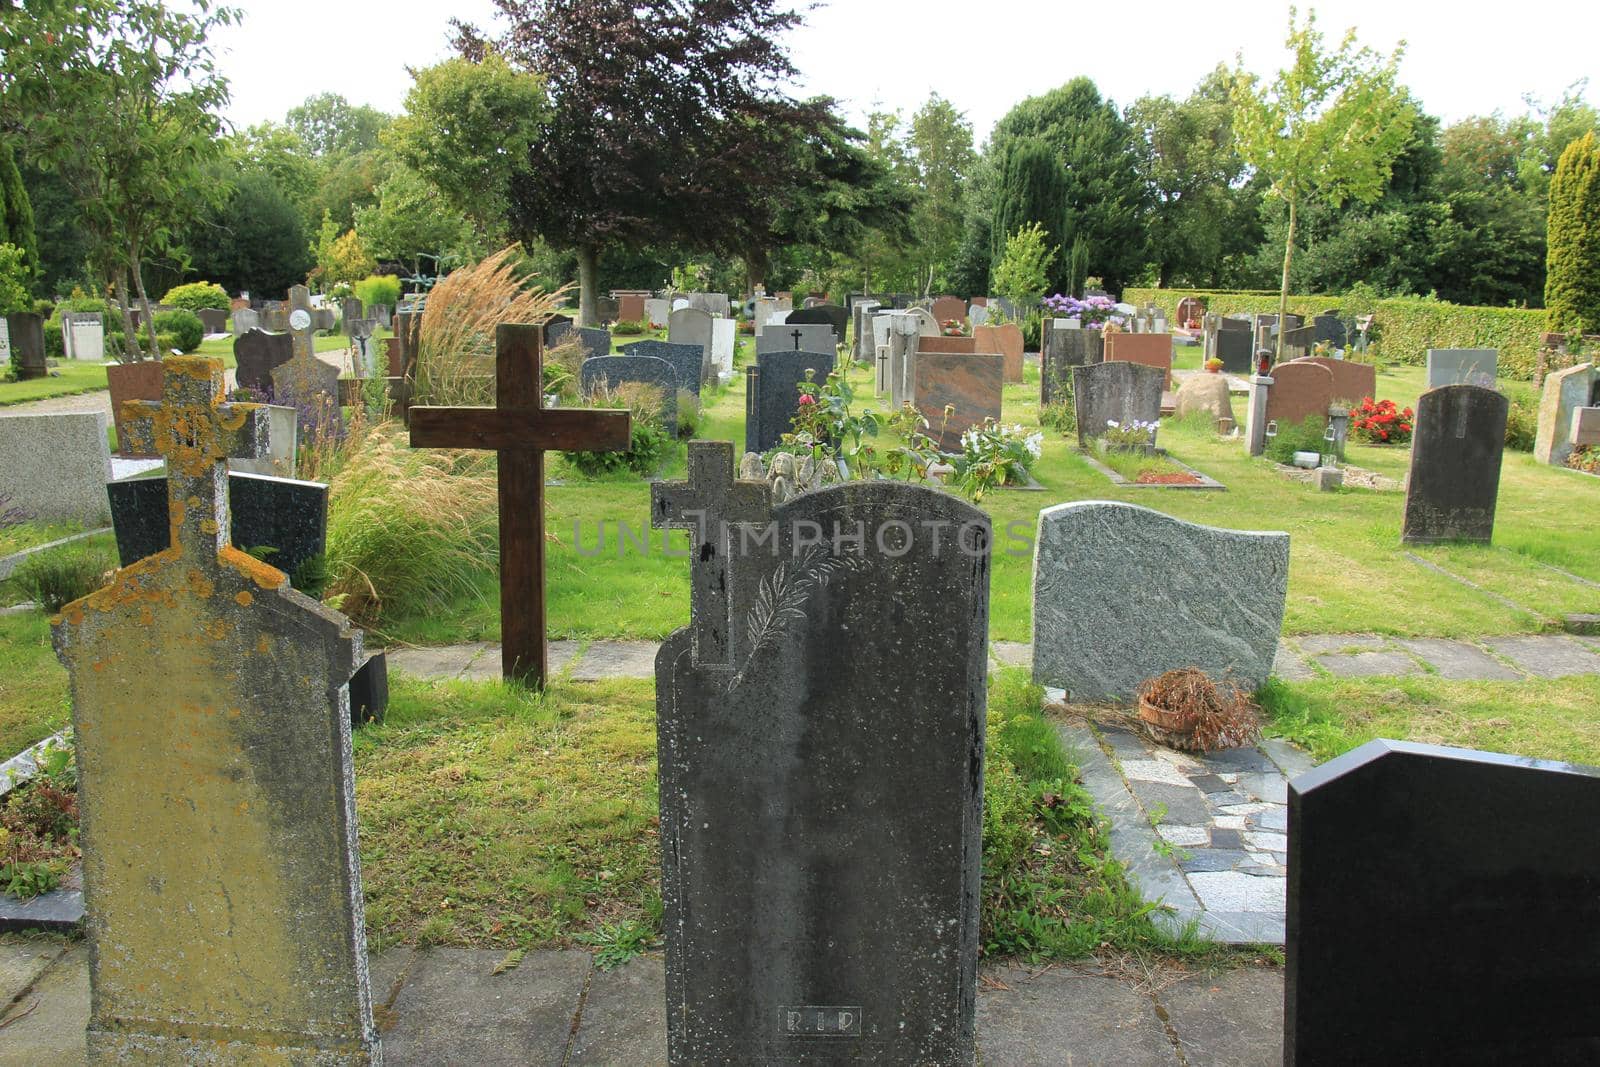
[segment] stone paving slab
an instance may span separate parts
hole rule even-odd
[[[1094,974],[1090,969],[1058,967],[1036,972],[1015,968],[999,968],[985,973],[979,987],[977,1018],[983,1067],[1034,1067],[1041,1064],[1113,1064],[1124,1067],[1182,1063],[1151,998],[1139,993],[1131,983]]]
[[[1432,666],[1441,678],[1448,680],[1517,680],[1524,676],[1505,665],[1478,646],[1462,641],[1431,638],[1396,639],[1395,644]]]
[[[1319,656],[1323,654],[1380,650],[1386,646],[1386,639],[1379,635],[1363,633],[1350,634],[1301,635],[1293,639],[1296,645],[1304,652],[1313,656]]]
[[[89,1017],[89,980],[86,948],[79,943],[67,950],[18,998],[0,1010],[0,1067],[43,1067],[47,1065],[76,1065],[85,1063],[85,1031]]]
[[[1600,655],[1584,643],[1568,636],[1550,636],[1529,635],[1486,639],[1484,643],[1497,654],[1509,660],[1520,669],[1533,676],[1543,678],[1558,678],[1572,675],[1600,673]]]
[[[659,644],[647,641],[608,641],[592,643],[580,658],[570,674],[577,681],[591,681],[612,678],[653,678],[655,674],[655,659]]]
[[[36,982],[48,967],[62,956],[66,950],[66,945],[42,940],[0,944],[0,1008],[7,1007]]]
[[[1287,646],[1281,640],[1275,653],[1271,671],[1272,675],[1287,681],[1308,681],[1317,675],[1298,654]]]
[[[1379,677],[1400,677],[1424,673],[1421,665],[1407,654],[1399,651],[1364,651],[1350,654],[1332,654],[1319,656],[1317,663],[1335,677],[1350,678]]]
[[[569,1064],[667,1064],[664,961],[659,957],[644,957],[611,971],[595,970],[589,984],[580,1027],[572,1043]]]
[[[1162,990],[1156,995],[1180,1041],[1187,1067],[1276,1067],[1282,1063],[1283,972],[1279,968],[1247,967],[1217,975],[1193,977]]]

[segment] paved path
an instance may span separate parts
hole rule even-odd
[[[373,995],[387,1065],[473,1064],[477,1067],[598,1064],[638,1066],[665,1064],[665,997],[662,961],[646,956],[610,972],[597,969],[586,951],[535,951],[498,976],[491,972],[506,958],[500,950],[436,949],[419,951],[399,946],[374,957],[371,967]],[[976,1012],[983,1067],[1032,1067],[1040,1064],[1173,1065],[1280,1065],[1282,972],[1256,966],[1205,976],[1166,970],[1113,973],[1092,962],[1041,969],[988,964],[981,969]],[[0,1067],[81,1065],[89,1006],[85,947],[13,939],[0,943]]]

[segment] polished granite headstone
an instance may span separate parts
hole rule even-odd
[[[763,492],[764,482],[734,482],[729,449],[713,486],[691,456],[694,481],[656,487],[652,521],[695,528],[691,568],[713,572],[696,588],[729,591],[727,598],[700,597],[689,627],[668,637],[656,659],[657,711],[669,1063],[852,1063],[888,1065],[973,1063],[985,719],[985,669],[991,530],[987,515],[945,492],[894,482],[849,483],[803,494],[767,513],[733,503],[743,491]],[[731,642],[698,640],[701,630],[729,635]]]
[[[834,348],[834,337],[831,325],[827,323],[789,324],[769,327],[756,341],[756,350],[759,357],[770,352],[793,351],[825,352]]]
[[[544,345],[547,349],[561,343],[568,335],[574,327],[572,318],[566,315],[556,314],[547,319],[543,328]]]
[[[643,340],[621,346],[621,353],[626,356],[639,356],[663,359],[673,367],[677,375],[679,390],[687,390],[696,396],[700,396],[703,359],[702,347],[696,344],[681,344],[655,340]]]
[[[644,383],[658,390],[662,399],[662,420],[669,433],[675,435],[677,426],[677,391],[679,387],[678,372],[666,360],[652,356],[619,355],[593,357],[585,360],[580,369],[580,385],[585,396],[589,396],[598,384],[604,383],[607,389],[614,390],[624,383],[633,382]]]
[[[1434,543],[1448,541],[1491,542],[1503,455],[1509,400],[1501,393],[1475,385],[1452,385],[1429,390],[1418,400],[1402,533],[1402,543]]]
[[[1290,782],[1284,1038],[1286,1065],[1351,1064],[1600,1064],[1600,836],[1600,769],[1498,754],[1379,739],[1337,758]]]
[[[835,346],[845,344],[849,314],[843,306],[823,304],[790,312],[786,320],[788,324],[804,324],[827,323],[833,328]]]
[[[960,354],[924,352],[917,353],[914,369],[914,393],[916,406],[929,423],[927,433],[943,452],[960,453],[962,434],[991,420],[999,421],[1002,411],[1002,394],[1004,382],[1004,356],[998,353]]]
[[[820,388],[835,365],[835,353],[831,350],[827,353],[779,351],[760,356],[756,363],[745,367],[746,384],[745,451],[763,453],[776,446],[784,433],[791,431],[793,417],[799,406],[799,384],[806,380],[806,371],[812,372],[812,379]]]
[[[1110,420],[1127,427],[1131,422],[1159,423],[1162,393],[1167,372],[1159,368],[1122,361],[1077,366],[1071,367],[1079,447],[1088,447],[1091,439],[1103,435]]]
[[[327,484],[230,472],[228,484],[233,545],[248,552],[267,547],[276,550],[263,556],[264,562],[292,577],[304,561],[325,552],[329,489]],[[106,487],[121,566],[126,566],[171,547],[166,477],[153,477],[109,482]]]
[[[1219,328],[1215,340],[1215,356],[1222,360],[1224,373],[1244,375],[1252,373],[1254,365],[1254,350],[1251,335],[1247,329]]]
[[[611,335],[607,330],[599,328],[579,327],[576,332],[584,353],[584,358],[593,358],[610,354],[612,343]]]

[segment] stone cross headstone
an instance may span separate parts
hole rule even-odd
[[[713,589],[727,576],[727,598],[701,597],[690,627],[669,637],[658,654],[656,678],[669,1063],[776,1063],[969,1064],[973,1061],[985,722],[985,671],[991,531],[987,515],[947,493],[899,482],[855,483],[804,493],[762,515],[761,488],[735,483],[726,446],[697,465],[692,483],[656,487],[654,521],[679,523],[700,509],[712,530],[691,554],[692,588]]]
[[[225,459],[265,452],[263,413],[254,405],[223,405],[223,371],[217,359],[168,358],[164,400],[143,408],[132,431],[167,460],[170,547],[118,572],[112,585],[66,606],[54,623],[54,644],[69,676],[77,764],[90,976],[88,1063],[293,1062],[362,1066],[382,1062],[369,989],[355,817],[347,683],[363,658],[361,633],[343,616],[290,589],[284,574],[232,547]]]
[[[799,386],[811,371],[811,380],[819,386],[825,382],[835,363],[835,354],[831,351],[824,353],[778,351],[766,354],[745,368],[746,388],[745,451],[763,453],[779,445],[783,434],[791,431],[793,418],[799,406]]]
[[[660,396],[661,418],[664,426],[669,434],[675,435],[677,431],[678,390],[680,385],[677,369],[668,360],[654,356],[630,354],[589,358],[580,366],[580,388],[585,396],[592,396],[597,387],[602,384],[611,391],[626,383],[640,383],[653,388]]]
[[[1091,440],[1104,434],[1110,420],[1124,427],[1134,421],[1145,423],[1158,422],[1165,374],[1160,369],[1139,364],[1119,361],[1071,367],[1079,448],[1089,448]]]
[[[1504,394],[1475,385],[1452,385],[1429,390],[1417,402],[1401,542],[1408,544],[1465,541],[1487,544],[1491,541],[1497,500],[1509,403]]]
[[[317,358],[314,349],[315,326],[307,288],[299,284],[289,290],[291,308],[288,321],[292,352],[290,360],[272,369],[272,399],[275,403],[296,408],[300,441],[309,444],[343,437],[343,418],[339,403],[338,368]]]
[[[410,408],[410,446],[496,450],[497,456],[502,659],[503,675],[543,687],[547,680],[544,566],[544,450],[626,451],[631,445],[630,415],[625,411],[543,408],[541,327],[503,324],[496,331],[496,407],[417,407]]]
[[[1377,739],[1309,771],[1289,784],[1284,1063],[1580,1064],[1594,1062],[1600,1049],[1600,1017],[1593,1011],[1600,980],[1600,837],[1591,831],[1600,817],[1600,769],[1461,749]]]

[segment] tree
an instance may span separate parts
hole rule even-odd
[[[1045,294],[1052,278],[1052,270],[1059,255],[1059,248],[1047,244],[1047,233],[1039,223],[1017,229],[1007,240],[1005,249],[994,271],[993,288],[995,292],[1012,300],[1019,309],[1034,309]]]
[[[1600,147],[1593,131],[1573,141],[1561,155],[1549,186],[1547,275],[1545,299],[1549,329],[1556,332],[1600,332]]]
[[[32,203],[10,148],[4,141],[0,141],[0,244],[9,244],[17,249],[25,265],[29,288],[42,274]]]
[[[919,195],[913,217],[913,231],[917,236],[927,292],[938,282],[948,286],[947,268],[953,260],[963,232],[963,192],[976,161],[971,124],[962,112],[934,93],[911,118],[908,146],[912,152]]]
[[[996,264],[994,284],[999,282],[998,266],[1014,234],[1032,227],[1042,230],[1041,243],[1052,248],[1061,248],[1066,234],[1066,177],[1057,154],[1042,137],[1030,137],[1010,142],[1001,163],[1001,173],[993,216],[993,235],[997,246],[991,260]],[[1047,282],[1059,283],[1059,268]],[[1061,265],[1053,255],[1052,262],[1057,269]]]
[[[225,204],[186,236],[193,269],[200,277],[213,279],[231,292],[251,292],[277,295],[304,281],[314,264],[300,210],[292,204],[266,170],[247,170],[238,177]]]
[[[1386,61],[1369,48],[1357,48],[1353,29],[1346,34],[1335,52],[1324,51],[1322,34],[1315,29],[1315,14],[1309,13],[1304,25],[1297,25],[1297,13],[1291,8],[1287,45],[1294,62],[1267,85],[1238,66],[1233,91],[1237,145],[1244,160],[1271,181],[1270,194],[1283,200],[1288,210],[1280,289],[1279,316],[1287,315],[1287,301],[1299,209],[1310,200],[1371,202],[1383,192],[1395,162],[1412,131],[1412,108],[1396,85],[1396,69],[1404,43]],[[1277,359],[1283,356],[1283,331],[1279,331]]]
[[[598,261],[606,248],[677,244],[701,251],[738,254],[761,244],[775,208],[770,195],[793,179],[772,163],[773,142],[785,136],[807,137],[822,124],[827,110],[790,100],[777,87],[796,73],[779,38],[800,19],[771,0],[706,0],[693,4],[620,0],[495,0],[508,29],[493,42],[473,27],[457,24],[459,50],[474,62],[497,50],[515,65],[542,78],[550,102],[525,163],[511,172],[508,229],[527,246],[536,237],[576,251],[580,286],[579,322],[594,323]]]
[[[217,71],[206,36],[237,18],[235,9],[200,4],[192,11],[173,10],[160,3],[83,0],[76,4],[42,3],[11,9],[0,23],[0,133],[9,138],[23,136],[36,160],[59,175],[74,195],[81,227],[89,234],[100,271],[116,284],[129,346],[136,345],[129,304],[128,275],[144,308],[148,355],[155,357],[157,343],[142,269],[146,256],[169,250],[175,230],[221,200],[226,191],[209,180],[209,163],[220,154],[218,108],[227,101],[227,83]]]
[[[368,152],[378,147],[380,133],[392,119],[386,113],[366,105],[353,105],[341,94],[323,93],[308,98],[300,105],[288,111],[286,118],[288,128],[295,132],[313,156],[327,157]]]
[[[442,210],[436,189],[409,167],[399,166],[394,169],[379,187],[377,205],[356,210],[356,230],[364,246],[378,258],[404,263],[414,276],[422,274],[423,260],[429,260],[436,268],[440,261],[473,247],[472,227],[463,216],[450,210]]]

